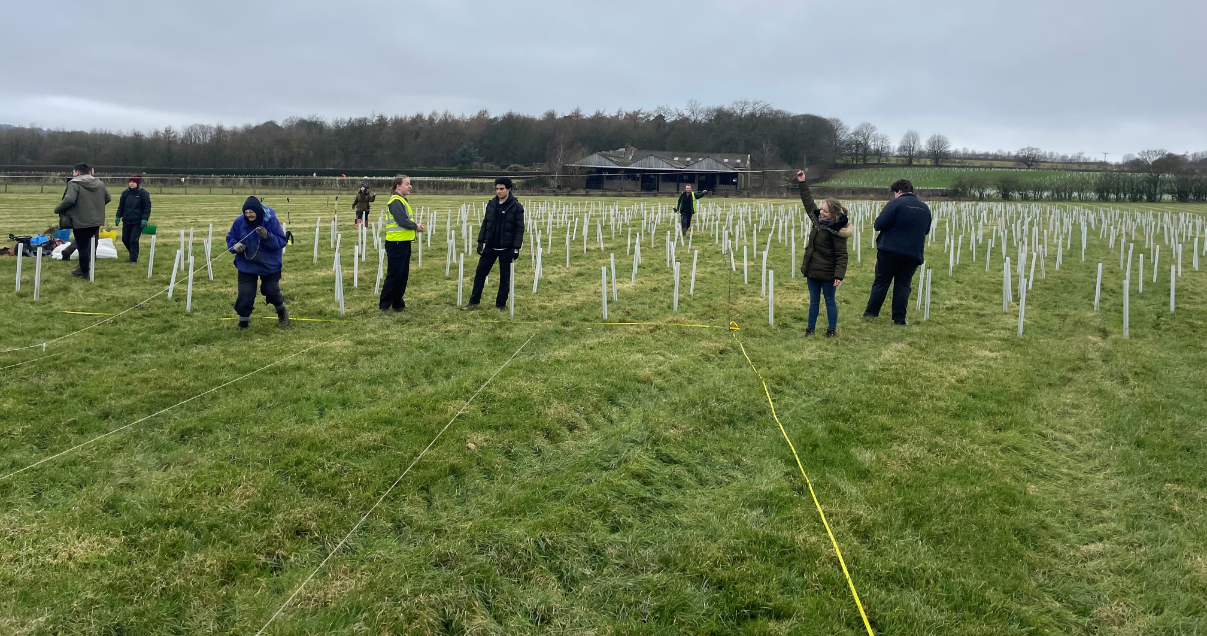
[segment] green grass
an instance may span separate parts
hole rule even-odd
[[[299,243],[287,255],[283,288],[294,316],[325,319],[278,330],[259,304],[251,331],[233,330],[234,273],[226,258],[215,263],[215,282],[197,281],[193,314],[185,314],[183,290],[50,347],[44,360],[0,372],[0,476],[315,345],[306,353],[0,483],[0,632],[35,634],[255,633],[478,389],[530,337],[527,345],[484,390],[269,630],[270,634],[440,633],[859,634],[863,629],[835,556],[756,378],[727,329],[599,326],[599,270],[608,254],[575,248],[568,272],[558,232],[536,296],[526,259],[518,267],[516,317],[454,310],[455,280],[443,277],[442,227],[412,275],[407,314],[380,316],[372,293],[372,265],[355,290],[345,255],[347,316],[336,312],[325,226],[318,265],[310,264],[314,217],[327,214],[325,197],[268,198],[267,204],[292,213]],[[1015,338],[1017,313],[1000,311],[1000,250],[988,275],[981,261],[935,272],[931,319],[905,328],[858,320],[871,281],[871,243],[841,289],[839,339],[804,338],[807,293],[783,246],[773,244],[778,326],[768,327],[755,266],[749,286],[723,268],[713,242],[700,235],[696,295],[670,314],[670,283],[658,236],[631,288],[623,235],[611,241],[621,285],[612,320],[742,325],[737,335],[764,377],[824,507],[876,631],[887,634],[1194,634],[1207,632],[1207,540],[1206,273],[1187,270],[1178,283],[1179,311],[1168,314],[1167,271],[1132,302],[1131,339],[1121,338],[1119,259],[1093,234],[1086,264],[1072,253],[1028,294],[1026,335]],[[45,341],[96,321],[62,311],[120,312],[166,285],[174,231],[211,222],[223,236],[243,197],[163,196],[153,202],[161,235],[154,281],[144,266],[102,260],[95,285],[71,279],[64,263],[44,262],[42,301],[32,302],[32,266],[0,316],[0,349]],[[55,196],[0,196],[0,220],[15,234],[45,228]],[[1105,261],[1103,311],[1092,312],[1094,264]],[[472,200],[418,195],[412,201],[439,211]],[[42,356],[35,350],[5,354],[6,365]],[[0,259],[0,281],[13,281],[14,258]],[[1205,206],[1144,206],[1203,214]],[[931,260],[943,261],[941,223]]]
[[[993,180],[1003,175],[1011,175],[1025,183],[1029,181],[1046,181],[1087,173],[1063,170],[1035,169],[1030,170],[1020,169],[958,168],[949,167],[903,166],[891,168],[874,168],[839,171],[819,185],[838,187],[882,187],[886,189],[896,179],[905,178],[911,180],[914,186],[920,188],[949,188],[958,175],[964,174],[978,175]]]

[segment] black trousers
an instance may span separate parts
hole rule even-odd
[[[129,262],[137,262],[140,248],[140,240],[142,232],[141,220],[136,220],[132,222],[123,219],[122,232],[122,241],[129,254]]]
[[[73,248],[79,252],[79,267],[82,273],[86,275],[90,273],[92,250],[92,241],[98,237],[100,227],[92,227],[90,228],[77,228],[73,230],[74,234],[74,239],[71,245],[61,253],[65,261],[69,258]]]
[[[379,300],[379,309],[384,310],[392,309],[399,310],[405,308],[404,295],[408,284],[412,245],[412,241],[384,241],[387,260],[387,269]]]
[[[891,284],[893,289],[892,310],[892,317],[895,322],[905,321],[913,276],[920,264],[916,259],[900,254],[878,250],[874,279],[868,303],[864,315],[873,317],[878,316]]]
[[[687,235],[689,231],[691,226],[692,214],[688,213],[681,213],[681,223],[682,231],[685,236]]]
[[[268,303],[275,306],[278,310],[283,307],[285,301],[280,286],[281,272],[260,276],[240,271],[238,275],[238,294],[234,308],[239,317],[243,319],[249,318],[253,310],[256,295],[257,281],[261,291]]]
[[[500,267],[500,283],[495,302],[495,307],[505,307],[508,301],[511,277],[511,264],[513,260],[513,249],[497,250],[493,248],[487,248],[483,253],[477,266],[469,304],[478,304],[481,299],[486,278],[489,274],[497,259]]]

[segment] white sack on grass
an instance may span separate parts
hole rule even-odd
[[[96,259],[116,259],[118,256],[116,248],[111,238],[101,238],[98,243],[96,253]],[[51,258],[57,260],[62,260],[61,252],[69,245],[65,243],[54,249],[51,254]],[[78,249],[71,253],[70,260],[78,260],[79,256],[79,251]]]

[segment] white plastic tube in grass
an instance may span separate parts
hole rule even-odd
[[[698,258],[698,250],[693,250],[693,261],[690,284],[689,289],[689,295],[694,297],[694,286],[696,277],[696,273]]]
[[[760,296],[766,296],[767,288],[767,261],[768,253],[765,249],[762,254],[760,290]],[[769,239],[771,235],[769,232]]]
[[[615,257],[614,253],[610,253],[610,271],[611,277],[612,299],[614,302],[618,301],[616,279]]]
[[[41,267],[43,251],[43,247],[39,244],[36,254],[33,295],[33,300],[35,301],[39,300],[40,294],[40,283]]]
[[[1097,268],[1097,276],[1094,299],[1094,310],[1098,311],[1100,307],[1102,281],[1103,265],[1100,261]]]
[[[1169,287],[1170,291],[1170,313],[1174,313],[1175,309],[1175,302],[1176,272],[1176,266],[1171,265],[1171,271]]]
[[[156,235],[152,234],[151,239],[148,260],[147,277],[148,279],[152,278],[155,253],[156,239]]]
[[[189,254],[188,261],[188,270],[186,294],[186,313],[191,313],[191,302],[193,286],[194,272],[194,256]]]
[[[748,246],[743,245],[743,274],[744,284],[749,284],[748,275],[748,260],[747,256]]]
[[[20,290],[22,279],[22,268],[24,247],[19,242],[16,246],[17,258],[16,264],[15,287],[15,293],[21,292]]]
[[[1123,297],[1123,338],[1130,338],[1130,319],[1130,304],[1129,300],[1130,292],[1130,278],[1124,278],[1123,285],[1124,292]]]
[[[354,273],[353,277],[354,283],[354,288],[358,288],[359,269],[359,265],[361,258],[360,245],[354,245]]]
[[[608,318],[607,269],[606,266],[601,266],[601,290],[602,312],[602,316],[605,322]]]
[[[923,320],[926,321],[929,319],[931,303],[931,291],[933,275],[933,269],[926,271],[925,292],[925,299]]]
[[[679,274],[680,270],[680,264],[677,260],[673,265],[673,274],[674,278],[673,283],[673,294],[672,311],[677,314],[679,293],[679,284],[680,278]]]
[[[1019,337],[1023,336],[1024,326],[1025,307],[1026,297],[1026,292],[1028,288],[1026,284],[1020,284],[1020,297],[1018,318],[1017,335]]]
[[[170,299],[173,297],[174,286],[176,282],[176,277],[179,270],[179,262],[181,258],[182,252],[181,250],[177,250],[175,254],[172,272],[167,293],[167,298]]]
[[[464,272],[464,253],[458,254],[458,270],[457,293],[457,303],[459,307],[463,304],[463,294]]]
[[[89,273],[89,281],[94,283],[95,277],[96,252],[98,243],[96,236],[90,239],[91,247],[92,247],[89,262],[90,266]]]
[[[515,309],[514,305],[515,301],[515,264],[513,260],[509,265],[510,270],[509,285],[509,295],[508,297],[509,315],[514,317]]]
[[[768,270],[768,306],[769,326],[775,327],[775,316],[774,312],[775,308],[774,291],[774,270]]]

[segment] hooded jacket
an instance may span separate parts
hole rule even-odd
[[[706,190],[705,192],[685,192],[680,195],[674,211],[690,216],[696,212],[696,207],[695,202],[709,194]]]
[[[798,187],[805,210],[812,223],[801,266],[801,273],[808,278],[831,281],[845,278],[848,261],[847,238],[853,235],[853,227],[849,224],[847,216],[840,213],[828,227],[821,225],[819,211],[806,182],[799,182]]]
[[[367,189],[363,191],[358,189],[353,203],[353,210],[360,212],[365,212],[369,211],[371,207],[370,204],[376,200],[376,194],[370,193]]]
[[[874,229],[880,233],[876,238],[877,249],[903,255],[914,260],[919,264],[924,261],[925,238],[930,231],[932,216],[929,207],[912,193],[906,193],[889,201],[874,222]]]
[[[477,239],[478,244],[484,244],[489,248],[509,248],[517,250],[521,249],[523,244],[525,223],[523,206],[513,195],[509,195],[507,201],[500,205],[497,197],[492,197],[486,206],[485,215]]]
[[[243,243],[246,247],[245,251],[235,255],[234,265],[240,272],[262,276],[274,274],[282,270],[282,250],[286,244],[286,236],[273,209],[265,207],[254,197],[249,197],[243,207],[244,211],[249,209],[257,211],[256,221],[250,223],[242,213],[235,220],[226,238],[229,251],[237,243]],[[267,237],[262,239],[254,230],[263,224],[268,233]]]
[[[148,220],[151,212],[151,200],[148,192],[144,189],[138,187],[134,189],[127,188],[123,191],[119,199],[119,204],[116,217],[127,223],[135,223]]]
[[[106,219],[105,206],[112,200],[103,182],[90,174],[75,176],[69,181],[66,191],[60,203],[54,208],[54,212],[60,215],[63,226],[78,229],[98,227],[104,224]]]

